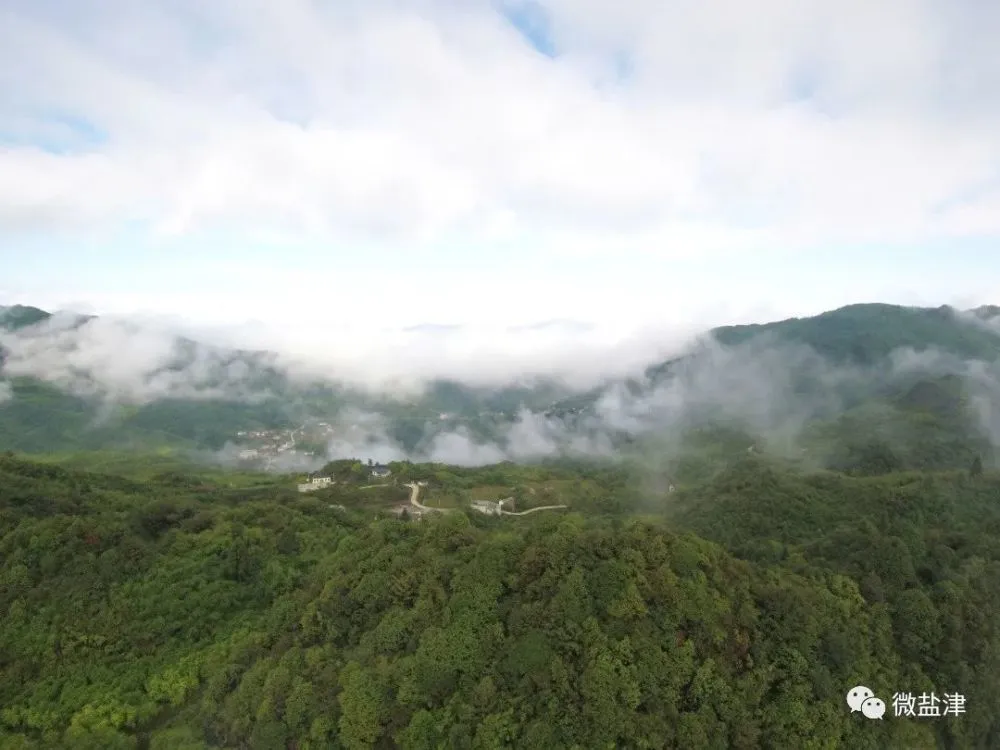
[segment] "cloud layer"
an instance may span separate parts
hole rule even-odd
[[[470,327],[372,331],[344,328],[340,330],[229,328],[205,329],[161,318],[94,317],[81,323],[77,316],[61,313],[38,326],[14,332],[0,331],[0,346],[6,350],[5,373],[39,377],[80,395],[104,395],[126,403],[146,403],[163,397],[252,399],[267,390],[261,383],[272,371],[299,385],[315,382],[335,382],[382,394],[407,396],[418,393],[432,379],[447,378],[478,386],[502,386],[552,377],[573,388],[588,388],[608,378],[628,375],[684,346],[693,333],[683,330],[604,330],[557,321],[525,329],[516,327]],[[248,353],[235,357],[234,347]]]
[[[4,352],[3,373],[8,376],[26,376],[38,378],[79,396],[94,396],[123,404],[147,404],[162,398],[201,399],[221,398],[230,400],[255,401],[268,395],[262,381],[274,359],[272,355],[237,357],[233,351],[181,338],[176,330],[150,324],[103,317],[85,319],[69,314],[56,314],[39,324],[12,332],[0,330],[0,347]]]
[[[997,235],[1000,231],[1000,66],[990,34],[1000,25],[1000,9],[983,2],[767,0],[763,3],[607,0],[351,2],[165,2],[9,0],[0,13],[0,232],[138,224],[168,235],[229,227],[259,233],[365,239],[404,248],[448,240],[468,246],[526,240],[549,253],[579,255],[633,249],[678,255],[784,247]],[[532,19],[541,53],[509,19]]]
[[[665,353],[637,339],[626,347],[553,351],[544,336],[553,326],[564,337],[567,323],[508,332],[510,337],[541,335],[553,360],[547,373],[562,376],[563,388],[552,399],[591,387],[583,411],[539,412],[523,406],[516,414],[497,414],[498,406],[462,407],[457,414],[439,415],[430,401],[421,402],[422,389],[435,377],[451,377],[470,386],[508,386],[531,381],[515,366],[537,360],[546,350],[527,346],[520,361],[506,343],[507,359],[469,356],[469,351],[441,349],[442,356],[434,361],[423,337],[458,335],[454,329],[399,332],[400,337],[418,336],[413,359],[375,358],[374,364],[347,357],[352,341],[313,360],[274,354],[237,353],[220,345],[225,337],[217,331],[214,343],[196,343],[196,332],[147,321],[79,317],[60,314],[39,325],[14,332],[0,332],[4,376],[34,376],[78,395],[97,397],[106,406],[118,404],[145,405],[161,399],[221,399],[256,403],[277,395],[292,419],[312,417],[334,424],[334,435],[326,444],[329,458],[362,457],[383,462],[407,458],[466,466],[564,456],[586,458],[618,456],[624,439],[654,439],[662,456],[669,455],[688,428],[715,420],[766,438],[769,449],[796,456],[804,430],[814,419],[835,417],[854,404],[881,392],[889,385],[927,376],[960,375],[967,384],[971,405],[985,434],[1000,446],[1000,362],[967,361],[944,352],[898,349],[885,364],[872,369],[831,364],[809,349],[760,338],[730,349],[704,338],[685,345],[680,337],[670,353],[683,353],[666,376],[642,376],[640,366],[665,359]],[[316,466],[316,460],[290,452],[273,469]],[[312,397],[308,387],[323,383],[336,388],[326,396]],[[229,447],[216,457],[224,463],[238,460],[237,448]],[[994,327],[996,322],[967,317],[967,325]],[[0,402],[11,399],[11,387],[0,381]],[[336,389],[344,385],[363,387],[354,393]]]
[[[349,430],[340,427],[342,436],[328,445],[329,458],[368,457],[382,461],[408,459],[459,465],[479,465],[556,458],[621,458],[626,441],[651,441],[648,461],[663,467],[677,457],[688,430],[712,424],[724,425],[763,441],[769,453],[799,459],[808,443],[807,430],[819,420],[834,420],[853,407],[920,379],[960,375],[968,392],[972,418],[995,448],[1000,447],[1000,362],[967,361],[939,351],[898,349],[888,361],[874,368],[831,364],[807,347],[757,340],[735,347],[724,347],[705,339],[673,368],[669,376],[653,381],[641,377],[627,385],[614,382],[600,391],[591,407],[579,413],[552,415],[522,409],[513,419],[494,426],[488,435],[477,435],[467,427],[442,427],[429,420],[422,426],[424,438],[414,446],[404,447],[392,437],[389,421],[379,415],[351,413]],[[890,443],[907,442],[913,435],[885,434]],[[828,457],[818,454],[807,457],[819,465]],[[898,423],[889,422],[885,426],[898,430]],[[858,434],[860,440],[878,437]]]

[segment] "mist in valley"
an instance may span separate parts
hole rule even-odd
[[[547,346],[539,346],[536,330],[508,332],[509,357],[499,366],[497,357],[483,359],[470,347],[462,360],[454,331],[421,331],[426,350],[413,357],[413,347],[377,359],[369,371],[360,370],[356,359],[341,368],[334,350],[306,363],[289,354],[203,343],[170,325],[117,319],[55,315],[37,326],[0,333],[4,359],[0,403],[13,401],[12,378],[33,377],[97,404],[97,422],[167,401],[226,402],[253,407],[266,403],[292,427],[320,419],[331,425],[320,452],[288,451],[268,462],[271,472],[311,471],[328,460],[354,457],[382,462],[406,460],[467,466],[560,459],[626,460],[656,476],[669,476],[707,427],[717,428],[717,439],[747,443],[741,450],[762,452],[817,469],[829,461],[816,437],[816,426],[837,420],[859,405],[923,379],[961,378],[969,412],[994,447],[1000,443],[1000,365],[932,350],[897,349],[887,361],[868,366],[832,362],[808,347],[762,336],[734,346],[723,346],[709,335],[692,337],[690,331],[646,332],[646,337],[602,344],[586,328],[560,327],[561,340],[545,327]],[[505,388],[520,389],[510,400],[544,389],[553,404],[522,404],[503,412],[479,407]],[[235,440],[210,454],[217,464],[239,465],[241,452]],[[430,365],[435,351],[453,347],[435,371]],[[409,377],[401,377],[409,360],[421,363]],[[464,398],[455,413],[441,400]],[[890,433],[870,436],[894,444],[900,437]],[[967,318],[967,325],[993,326],[993,322]],[[529,338],[514,346],[518,335]]]

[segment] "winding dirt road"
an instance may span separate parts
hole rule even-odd
[[[450,509],[429,507],[424,505],[419,502],[419,498],[420,484],[412,482],[404,485],[410,488],[411,492],[410,497],[410,504],[422,511],[447,513]],[[524,516],[539,511],[548,510],[565,509],[570,506],[564,505],[558,505],[540,506],[519,512],[507,511],[501,509],[500,515],[513,516]],[[510,500],[513,498],[508,498],[505,500]]]
[[[519,512],[506,511],[502,510],[500,511],[501,515],[522,516],[539,511],[546,510],[564,509],[570,507],[567,505],[550,505],[548,506],[540,506]]]
[[[434,512],[447,512],[447,509],[435,508],[423,505],[419,501],[419,497],[420,485],[414,482],[404,484],[411,489],[410,500],[411,505],[423,511]]]

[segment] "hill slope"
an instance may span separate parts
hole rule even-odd
[[[421,395],[402,402],[365,394],[338,384],[292,378],[269,353],[224,350],[184,339],[151,339],[148,367],[134,372],[115,367],[115,353],[94,345],[101,319],[67,317],[52,334],[55,318],[36,308],[17,307],[0,310],[0,351],[7,380],[0,392],[0,447],[32,451],[174,446],[219,450],[242,432],[277,431],[294,441],[293,430],[312,419],[330,422],[337,443],[362,452],[370,445],[389,446],[390,452],[450,461],[446,446],[459,444],[466,454],[527,460],[561,454],[608,455],[636,445],[713,425],[741,431],[752,442],[807,454],[822,465],[840,468],[877,465],[860,454],[892,453],[885,466],[938,467],[966,465],[978,455],[990,463],[999,437],[1000,329],[990,307],[963,314],[949,308],[921,309],[874,304],[851,306],[809,318],[716,329],[683,355],[649,368],[642,378],[609,384],[580,395],[551,382],[533,382],[497,389],[475,388],[448,381],[433,382]],[[323,449],[329,437],[313,440],[310,450]]]
[[[997,478],[926,474],[867,479],[795,474],[752,460],[678,496],[656,495],[672,522],[630,519],[611,478],[601,481],[603,505],[615,513],[509,520],[457,513],[409,523],[354,508],[366,493],[330,489],[314,498],[277,486],[228,487],[233,478],[172,474],[141,480],[77,471],[0,456],[0,667],[0,746],[99,748],[361,748],[512,747],[545,750],[582,747],[749,748],[762,747],[993,748],[1000,739],[995,707],[1000,696],[1000,635],[994,613],[1000,584],[1000,511]],[[963,694],[966,714],[924,722],[891,716],[895,692]],[[879,723],[848,712],[843,694],[860,681],[885,700],[891,713]]]
[[[848,361],[859,364],[875,364],[899,349],[925,350],[934,349],[965,359],[981,359],[991,361],[1000,356],[1000,328],[994,329],[973,323],[977,311],[961,312],[949,307],[931,308],[913,308],[882,304],[859,304],[845,307],[810,318],[797,318],[760,325],[725,327],[713,330],[712,335],[723,345],[732,346],[770,335],[783,342],[805,344],[826,358],[837,363]]]
[[[713,425],[742,433],[743,448],[769,446],[785,455],[832,468],[878,470],[873,454],[883,454],[885,469],[965,467],[978,456],[993,460],[1000,435],[1000,329],[982,309],[975,315],[944,308],[921,309],[879,305],[855,305],[812,318],[716,329],[684,355],[648,368],[645,376],[563,401],[549,409],[548,416],[580,426],[608,420],[631,424],[639,435],[683,434]]]

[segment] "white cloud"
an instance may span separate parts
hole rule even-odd
[[[327,443],[327,456],[371,458],[382,462],[405,458],[471,465],[556,456],[611,456],[621,432],[639,438],[655,437],[665,453],[685,428],[706,418],[723,417],[764,436],[772,450],[793,450],[804,426],[813,418],[835,415],[861,393],[871,394],[890,383],[924,373],[958,373],[968,380],[971,403],[985,431],[1000,445],[1000,373],[997,363],[968,362],[939,352],[896,351],[881,372],[830,364],[808,349],[759,340],[731,350],[703,341],[691,349],[678,337],[668,349],[649,332],[630,339],[569,321],[554,321],[547,325],[486,331],[461,328],[391,331],[376,339],[346,330],[327,337],[317,352],[302,348],[298,359],[288,353],[263,358],[261,362],[301,383],[324,380],[391,390],[397,397],[415,396],[428,378],[447,376],[475,385],[508,385],[528,373],[560,376],[575,388],[589,387],[608,377],[636,374],[641,366],[684,350],[689,356],[663,382],[645,382],[638,392],[615,381],[602,387],[592,412],[562,418],[522,409],[511,422],[497,424],[480,414],[476,432],[422,412],[413,416],[382,399],[352,396],[354,408],[316,407],[336,412],[312,414],[336,424],[335,437]],[[200,340],[199,332],[152,320],[93,319],[81,325],[70,317],[56,316],[47,323],[17,332],[0,332],[5,376],[32,375],[76,393],[103,397],[107,402],[143,404],[165,397],[255,400],[268,396],[271,382],[215,346],[232,342],[232,332],[215,331],[210,344],[184,345],[176,338],[180,332]],[[235,460],[232,445],[216,456],[219,461]],[[0,402],[11,397],[10,388],[0,380]],[[291,411],[302,405],[293,395],[284,401]],[[993,323],[969,318],[969,324],[987,327]]]
[[[267,391],[258,373],[248,372],[246,363],[232,358],[233,350],[268,352],[256,363],[291,377],[295,382],[335,382],[405,397],[419,391],[427,381],[437,378],[449,378],[479,386],[500,386],[541,377],[555,378],[574,388],[587,388],[607,378],[625,376],[682,347],[690,337],[690,332],[574,326],[565,322],[526,328],[514,326],[466,326],[442,330],[385,328],[374,332],[368,326],[232,327],[204,328],[165,318],[101,316],[80,324],[74,315],[58,314],[42,324],[14,332],[0,331],[0,347],[6,351],[4,374],[36,376],[80,395],[104,395],[124,402],[145,403],[164,397],[257,399]]]
[[[438,0],[396,3],[237,2],[65,3],[13,0],[0,13],[0,129],[18,132],[21,144],[0,148],[0,231],[147,221],[159,231],[180,236],[206,226],[388,241],[404,247],[446,239],[469,246],[500,236],[533,237],[549,252],[599,254],[627,250],[685,254],[848,241],[893,241],[1000,233],[994,196],[940,208],[997,175],[1000,163],[1000,113],[992,95],[1000,81],[1000,63],[986,40],[999,12],[987,3],[845,2],[770,0],[764,3],[549,0],[546,4],[560,57],[552,61],[532,50],[489,4]],[[56,115],[86,121],[103,137],[85,152],[48,153],[23,141],[59,138],[51,120]],[[632,73],[621,83],[608,83],[615,59],[628,57]],[[794,87],[811,92],[811,98],[789,102]]]
[[[181,341],[175,330],[151,324],[101,317],[82,322],[72,315],[57,314],[40,324],[13,332],[0,330],[0,346],[4,351],[3,373],[9,376],[32,376],[54,384],[77,395],[104,397],[119,402],[144,404],[163,398],[227,398],[253,401],[267,395],[258,374],[251,372],[246,362],[233,359],[231,351],[199,343]],[[266,355],[259,364],[269,366],[274,358]]]
[[[636,390],[614,382],[601,390],[592,408],[575,415],[549,416],[523,408],[512,421],[494,426],[490,439],[476,437],[466,427],[451,428],[430,422],[422,426],[424,440],[409,453],[391,439],[384,417],[357,413],[338,421],[339,438],[328,446],[330,458],[400,457],[460,465],[477,465],[558,457],[621,457],[622,436],[652,441],[650,460],[665,467],[675,458],[686,429],[714,422],[742,429],[763,440],[768,452],[801,458],[804,430],[816,421],[832,419],[860,402],[885,395],[886,386],[900,387],[918,377],[960,375],[966,384],[972,415],[995,446],[1000,446],[1000,371],[996,362],[967,361],[940,351],[897,350],[880,370],[833,364],[807,348],[761,339],[730,349],[707,340],[687,352],[689,356],[675,367],[670,377],[654,382],[642,380],[642,387]]]
[[[499,463],[507,458],[503,450],[495,444],[477,442],[466,430],[460,430],[442,434],[435,437],[428,448],[424,453],[427,461],[463,466],[473,466]]]

